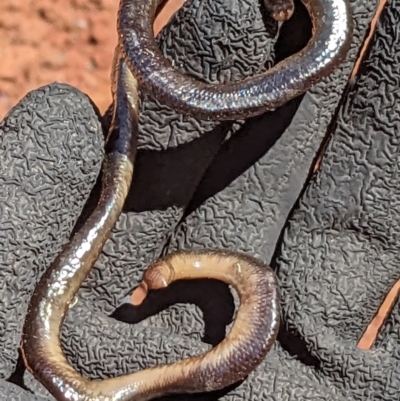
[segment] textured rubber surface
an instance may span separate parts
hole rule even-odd
[[[81,289],[78,302],[71,310],[63,329],[62,344],[71,363],[89,378],[113,376],[203,352],[222,339],[233,315],[232,297],[227,287],[219,283],[190,285],[179,283],[161,294],[152,294],[141,310],[125,305],[115,310],[138,281],[145,266],[165,249],[207,247],[240,249],[269,262],[287,217],[303,186],[311,164],[336,108],[374,7],[373,2],[352,1],[356,28],[354,42],[348,60],[339,71],[304,96],[273,113],[235,124],[203,122],[179,115],[145,96],[141,118],[141,141],[133,187],[126,208],[92,273]],[[1,373],[6,379],[15,367],[23,310],[9,314],[10,300],[18,294],[18,304],[28,302],[36,278],[54,257],[68,236],[97,177],[102,155],[101,132],[96,114],[84,96],[71,88],[57,85],[35,92],[13,111],[2,126],[8,126],[15,116],[31,116],[44,108],[37,120],[51,126],[60,124],[60,103],[64,105],[60,137],[70,138],[69,132],[79,131],[80,142],[63,150],[61,139],[59,161],[71,159],[70,174],[66,178],[52,166],[46,166],[46,172],[55,175],[52,187],[58,194],[56,211],[49,211],[45,201],[53,202],[50,197],[30,203],[42,211],[42,219],[54,219],[58,224],[51,239],[30,240],[16,245],[22,261],[16,270],[15,263],[5,263],[1,273],[8,289],[15,288],[16,294],[4,297],[0,313],[7,313],[1,352],[5,356]],[[310,245],[295,240],[306,241],[307,228],[302,227],[305,213],[316,213],[304,198],[300,220],[295,216],[285,239],[279,273],[283,284],[285,314],[291,334],[283,329],[280,341],[257,371],[246,381],[223,397],[227,400],[342,400],[363,399],[359,368],[351,364],[355,347],[355,339],[348,348],[348,376],[343,379],[333,356],[343,346],[338,343],[332,353],[321,353],[318,342],[326,329],[328,337],[323,341],[336,340],[325,327],[325,309],[315,309],[305,288],[306,272],[313,272],[310,264],[296,263],[296,269],[305,269],[289,279],[286,273],[295,269],[292,264]],[[275,55],[270,51],[276,32],[274,24],[265,22],[259,0],[196,0],[187,3],[160,37],[160,45],[165,55],[177,65],[206,80],[222,82],[237,80],[268,66]],[[279,59],[298,49],[307,40],[298,33],[307,31],[304,14],[298,5],[297,17],[283,30],[275,59]],[[341,116],[341,128],[346,134],[346,146],[357,152],[357,142],[347,140],[355,132],[345,124],[354,102],[351,97]],[[27,131],[40,137],[42,125],[24,124],[23,117],[17,117],[14,130],[21,136]],[[52,399],[30,375],[25,373],[25,385],[47,399]],[[329,322],[338,330],[348,327],[337,310]],[[35,261],[43,259],[35,273],[25,255],[35,246]],[[391,389],[386,369],[385,382],[372,382],[371,386]],[[350,172],[346,152],[340,163],[344,176]],[[365,318],[357,321],[361,328],[373,312],[362,308]],[[396,33],[385,33],[386,24],[380,27],[380,35],[394,40]],[[379,94],[379,84],[368,80],[368,96],[374,89]],[[73,156],[89,150],[90,156],[82,154],[83,168]],[[14,284],[21,276],[30,282],[21,288]],[[384,148],[384,140],[380,138],[371,149]],[[304,314],[308,314],[308,327],[299,326]],[[322,299],[326,304],[335,294],[335,289]],[[225,392],[195,398],[214,399]],[[297,308],[288,301],[296,294]],[[4,254],[11,252],[12,245],[5,244]],[[12,224],[10,237],[19,230]],[[304,294],[306,308],[297,292]],[[311,332],[308,339],[303,336],[306,329]],[[339,237],[343,226],[339,223],[337,230]],[[14,210],[17,222],[21,212]],[[61,100],[57,91],[65,91]],[[321,318],[317,327],[317,317],[320,310]],[[389,77],[396,77],[394,67]],[[335,345],[320,343],[331,349]],[[320,261],[311,259],[315,266]],[[346,277],[344,268],[340,274]]]
[[[341,109],[337,128],[324,156],[320,170],[313,178],[292,217],[286,230],[278,266],[282,289],[284,318],[289,329],[287,335],[299,338],[304,350],[309,350],[301,357],[313,360],[320,376],[329,374],[333,382],[356,400],[400,400],[400,349],[399,344],[400,322],[399,301],[395,306],[371,351],[362,351],[356,348],[357,342],[374,316],[387,293],[400,277],[399,229],[400,225],[400,117],[398,111],[400,96],[400,8],[398,2],[392,1],[384,12],[371,52],[356,86]]]
[[[8,378],[12,372],[17,359],[22,325],[29,299],[37,279],[66,243],[74,225],[89,195],[101,167],[103,143],[99,120],[88,98],[66,84],[39,89],[25,97],[17,107],[11,111],[0,126],[0,284],[1,299],[0,310],[0,378]]]
[[[43,398],[33,395],[31,392],[27,391],[16,385],[8,382],[0,378],[0,396],[2,400],[13,401],[44,401]]]

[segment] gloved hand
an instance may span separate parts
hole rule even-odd
[[[262,364],[244,383],[222,392],[195,397],[200,399],[249,400],[312,400],[397,399],[399,395],[398,346],[399,316],[394,313],[373,352],[357,351],[356,342],[396,276],[395,207],[399,195],[397,171],[388,161],[398,148],[391,96],[398,87],[396,61],[391,70],[386,58],[398,60],[398,14],[394,3],[386,13],[367,66],[384,65],[384,69],[369,68],[339,111],[338,124],[321,166],[289,220],[281,242],[281,234],[290,213],[305,184],[310,167],[337,108],[350,71],[375,6],[362,0],[352,2],[355,24],[354,44],[343,67],[300,99],[293,101],[274,112],[242,122],[228,123],[205,122],[177,114],[144,94],[140,124],[140,147],[132,189],[126,207],[89,278],[83,283],[77,303],[71,308],[62,331],[62,343],[68,359],[86,377],[99,379],[177,360],[205,351],[222,339],[233,316],[232,295],[223,283],[178,283],[162,293],[149,296],[141,309],[125,304],[147,265],[162,253],[177,249],[222,248],[242,250],[273,264],[277,269],[282,291],[283,321],[278,342]],[[36,281],[65,244],[76,222],[78,228],[99,194],[95,183],[101,167],[103,143],[100,118],[87,97],[75,89],[58,83],[30,93],[6,118],[1,127],[0,216],[1,293],[0,316],[0,376],[11,381],[0,383],[0,396],[8,400],[37,399],[28,390],[45,399],[53,399],[17,362],[17,353],[24,316]],[[195,0],[187,3],[160,36],[162,53],[184,70],[210,82],[236,81],[253,74],[302,47],[310,34],[305,11],[298,2],[296,14],[284,28],[273,52],[277,25],[266,17],[259,0]],[[383,99],[380,84],[391,81],[389,97]],[[376,97],[382,102],[379,110],[373,107]]]

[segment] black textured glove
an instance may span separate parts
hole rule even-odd
[[[62,343],[68,359],[82,374],[95,380],[181,359],[208,349],[222,339],[234,313],[231,294],[223,283],[177,283],[161,295],[150,295],[141,309],[124,303],[146,265],[163,252],[175,249],[224,248],[245,251],[276,266],[282,288],[283,322],[278,341],[264,362],[244,383],[221,392],[193,397],[208,400],[221,397],[225,400],[397,400],[399,396],[399,315],[396,309],[372,352],[357,351],[356,343],[396,276],[398,253],[396,243],[399,195],[398,159],[399,149],[395,96],[400,87],[397,58],[400,45],[399,18],[395,2],[385,14],[364,74],[339,111],[339,122],[320,169],[290,219],[281,244],[280,239],[284,225],[307,180],[308,173],[341,98],[344,86],[374,9],[370,1],[352,1],[356,29],[352,49],[342,68],[301,98],[292,101],[275,112],[234,124],[199,121],[179,115],[144,94],[140,126],[140,149],[130,198],[98,262],[79,292],[79,300],[71,309],[62,331]],[[67,85],[52,85],[31,93],[7,116],[0,128],[0,262],[1,266],[0,353],[0,396],[8,400],[37,399],[29,390],[45,399],[53,399],[17,362],[21,329],[29,300],[37,280],[67,241],[88,198],[89,202],[75,228],[82,222],[99,194],[95,183],[101,167],[103,140],[100,120],[88,98]],[[299,2],[295,16],[284,28],[273,51],[278,26],[265,16],[259,0],[196,0],[188,2],[159,37],[163,53],[180,68],[210,82],[234,81],[247,77],[302,48],[311,31],[304,10]]]

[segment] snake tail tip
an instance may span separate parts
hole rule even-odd
[[[147,285],[143,280],[136,289],[132,292],[131,297],[131,302],[134,306],[138,306],[142,304],[148,293],[148,287]]]

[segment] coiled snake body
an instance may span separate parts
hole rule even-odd
[[[86,401],[93,400],[142,401],[170,393],[192,393],[221,389],[244,378],[260,364],[275,341],[279,326],[280,310],[276,277],[266,264],[242,253],[229,251],[199,251],[174,253],[153,263],[144,274],[141,287],[147,291],[168,286],[171,282],[181,279],[215,278],[232,285],[240,296],[240,306],[231,331],[221,343],[206,354],[186,359],[177,363],[153,368],[123,376],[100,381],[91,381],[78,374],[65,358],[60,343],[60,330],[69,307],[84,280],[94,265],[120,214],[131,184],[137,145],[139,89],[142,84],[159,100],[180,112],[203,118],[223,120],[248,117],[272,110],[309,89],[313,84],[329,74],[342,62],[347,53],[351,37],[350,13],[345,0],[302,0],[311,15],[313,26],[313,36],[305,48],[268,71],[238,83],[225,85],[209,85],[179,73],[163,57],[155,42],[152,29],[154,18],[163,0],[121,0],[118,20],[119,42],[116,49],[112,75],[113,117],[108,136],[102,174],[102,195],[95,210],[41,278],[32,296],[23,330],[22,351],[26,367],[50,392],[57,400]],[[293,11],[291,0],[263,0],[266,6],[276,20],[284,20],[290,17]]]

